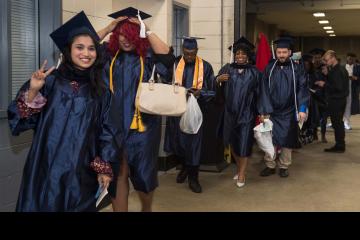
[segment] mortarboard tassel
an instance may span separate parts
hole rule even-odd
[[[138,9],[138,19],[140,22],[140,26],[141,24],[140,29],[140,38],[146,38],[146,27],[140,15],[140,11]]]
[[[234,44],[232,44],[231,52],[230,59],[230,63],[231,65],[234,61],[234,53],[233,52]]]
[[[58,69],[62,62],[63,56],[63,55],[64,54],[60,53],[57,64],[56,69]]]

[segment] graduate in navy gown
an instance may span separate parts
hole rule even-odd
[[[255,120],[257,115],[257,103],[259,83],[262,76],[261,72],[253,65],[249,62],[253,53],[255,46],[242,36],[230,49],[234,55],[234,63],[228,64],[222,67],[216,79],[218,86],[221,90],[219,91],[225,100],[225,106],[222,118],[222,123],[219,129],[225,145],[230,145],[230,148],[237,165],[237,173],[234,179],[236,179],[236,185],[240,188],[245,185],[246,170],[248,159],[251,155],[254,137]]]
[[[215,97],[215,86],[214,73],[211,64],[201,58],[197,55],[198,51],[198,47],[197,38],[193,37],[184,37],[183,44],[183,54],[176,58],[175,64],[176,66],[176,79],[182,79],[182,84],[181,85],[188,89],[188,93],[192,93],[197,99],[202,112],[206,111],[206,104]],[[188,177],[189,187],[194,193],[202,193],[202,188],[198,179],[200,162],[203,131],[203,127],[201,127],[197,134],[189,134],[182,132],[179,125],[181,117],[167,117],[167,121],[164,148],[165,152],[174,153],[181,163],[182,164],[182,168],[176,179],[177,183],[183,183]]]
[[[287,38],[281,38],[275,42],[276,44],[276,61],[268,65],[265,70],[260,86],[260,91],[258,105],[258,109],[262,120],[269,115],[270,119],[273,123],[273,144],[277,147],[281,147],[281,152],[279,158],[279,166],[280,170],[279,175],[282,177],[288,177],[289,174],[288,169],[291,164],[292,158],[292,149],[299,147],[298,136],[299,127],[298,122],[303,123],[306,121],[309,96],[305,74],[302,65],[296,63],[290,58],[292,51],[290,50],[291,40]],[[268,176],[276,173],[276,164],[275,159],[265,155],[266,168],[261,172],[260,176]]]
[[[124,153],[120,158],[124,159],[122,166],[118,164],[113,164],[116,180],[110,186],[109,192],[112,198],[113,207],[114,211],[128,211],[129,177],[142,202],[142,211],[151,211],[152,207],[153,193],[158,186],[157,167],[158,156],[161,136],[161,116],[150,115],[144,113],[140,113],[136,103],[136,95],[138,90],[139,82],[146,82],[150,79],[153,68],[156,64],[156,72],[155,76],[160,76],[162,81],[171,82],[171,70],[175,59],[169,46],[162,41],[156,34],[150,31],[148,26],[141,24],[142,21],[151,16],[140,11],[141,22],[137,16],[138,10],[131,8],[127,8],[109,15],[116,19],[105,28],[98,32],[101,39],[105,38],[108,34],[112,33],[109,42],[104,45],[105,49],[105,57],[106,63],[103,77],[105,82],[114,94],[116,113],[121,116],[122,120],[117,123],[117,127],[123,131],[125,140],[124,147]],[[142,36],[138,36],[140,32]]]
[[[116,117],[111,115],[110,107],[111,97],[110,91],[106,90],[101,78],[101,71],[102,67],[98,41],[98,36],[83,12],[81,12],[50,35],[64,55],[63,61],[56,71],[53,67],[46,71],[46,61],[40,69],[31,76],[31,80],[25,83],[8,109],[8,119],[12,134],[16,136],[25,131],[33,129],[34,135],[33,140],[24,169],[16,210],[23,212],[84,211],[96,211],[95,197],[99,184],[106,189],[113,175],[109,162],[116,161],[122,141],[122,136],[112,124]]]

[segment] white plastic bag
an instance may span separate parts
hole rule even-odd
[[[254,128],[254,136],[257,142],[260,149],[265,152],[265,154],[269,156],[273,159],[275,156],[275,150],[272,141],[272,133],[271,133],[273,125],[272,121],[268,119],[265,119],[264,123],[261,123]]]
[[[186,112],[182,115],[180,122],[180,128],[182,132],[189,134],[197,134],[202,124],[203,120],[203,116],[201,110],[199,106],[196,98],[191,94],[187,102]]]

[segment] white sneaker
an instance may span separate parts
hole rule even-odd
[[[233,180],[237,180],[238,178],[238,174],[236,174],[233,178]]]
[[[350,125],[348,123],[344,122],[344,128],[347,130],[351,130],[352,129]]]

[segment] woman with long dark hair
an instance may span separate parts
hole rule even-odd
[[[106,52],[106,62],[104,74],[104,78],[106,83],[114,94],[116,112],[122,119],[117,123],[117,127],[124,132],[124,153],[118,157],[124,160],[117,164],[112,164],[115,174],[115,179],[110,186],[109,192],[112,198],[113,207],[114,211],[128,211],[129,176],[135,189],[138,193],[142,204],[142,211],[152,211],[152,204],[153,194],[158,185],[157,172],[157,163],[161,134],[161,117],[148,114],[140,113],[135,101],[140,82],[147,82],[150,78],[154,65],[156,65],[156,73],[160,75],[164,81],[171,82],[171,71],[174,61],[174,57],[170,48],[153,33],[149,29],[146,25],[142,23],[142,20],[150,16],[133,8],[128,8],[110,15],[116,19],[109,25],[98,33],[101,39],[112,32],[109,42],[105,44]],[[142,19],[134,18],[138,12]],[[140,37],[139,32],[145,33],[145,29],[147,34]]]
[[[45,72],[46,60],[41,68],[32,75],[30,80],[23,85],[15,99],[8,108],[8,117],[12,134],[16,136],[25,131],[30,129],[34,130],[33,142],[25,166],[16,211],[42,211],[96,211],[96,194],[99,185],[103,188],[107,188],[112,178],[113,173],[109,162],[117,160],[122,139],[119,131],[111,125],[116,116],[110,116],[111,94],[106,89],[101,78],[102,65],[97,36],[85,14],[81,12],[50,35],[64,55],[63,60],[57,71],[53,67]]]

